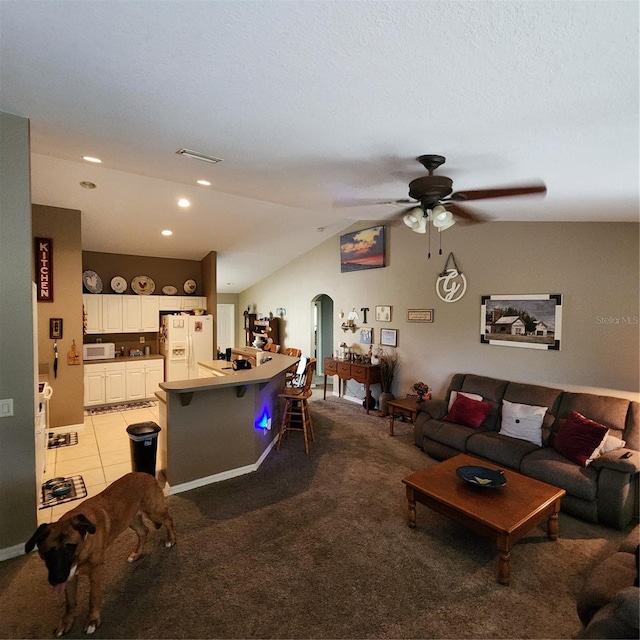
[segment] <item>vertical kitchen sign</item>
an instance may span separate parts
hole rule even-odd
[[[42,302],[53,302],[53,279],[52,242],[52,238],[35,238],[36,273],[37,295],[37,301]]]

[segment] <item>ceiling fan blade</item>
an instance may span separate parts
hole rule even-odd
[[[452,213],[457,223],[465,225],[477,224],[490,221],[494,218],[492,217],[474,210],[467,206],[463,206],[457,203],[450,201],[443,201],[443,206]]]
[[[370,206],[396,204],[409,204],[415,202],[411,199],[406,198],[404,199],[390,199],[388,200],[372,199],[354,198],[348,199],[333,200],[333,206],[338,208],[345,207]]]
[[[461,191],[453,193],[449,196],[449,200],[458,201],[465,201],[514,196],[518,196],[534,194],[545,194],[547,190],[543,182],[537,184],[527,185],[505,188],[499,188]]]

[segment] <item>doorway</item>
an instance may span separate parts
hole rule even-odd
[[[319,377],[324,375],[323,364],[324,366],[324,358],[331,357],[334,351],[333,330],[334,304],[332,298],[325,294],[320,294],[312,299],[312,349],[313,357],[317,358],[316,373]]]
[[[217,347],[223,354],[227,348],[236,346],[235,341],[235,304],[217,304],[217,331],[216,333]]]

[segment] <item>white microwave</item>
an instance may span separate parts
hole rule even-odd
[[[115,343],[92,343],[83,345],[83,360],[103,360],[115,358]]]

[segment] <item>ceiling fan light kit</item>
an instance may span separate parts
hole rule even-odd
[[[420,225],[422,224],[426,217],[424,212],[421,207],[414,207],[407,212],[403,217],[403,221],[406,226],[415,231],[419,229]]]
[[[434,227],[438,228],[438,231],[442,231],[449,228],[455,224],[455,220],[451,212],[446,210],[444,206],[438,205],[431,211],[432,222]]]

